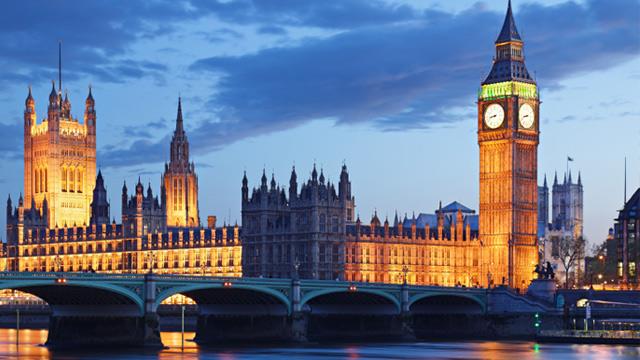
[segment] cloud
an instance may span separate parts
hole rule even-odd
[[[215,56],[196,60],[188,69],[195,76],[219,80],[206,101],[208,117],[188,133],[194,152],[206,153],[242,139],[295,127],[316,119],[332,119],[339,125],[366,123],[384,131],[400,131],[446,125],[467,119],[481,81],[489,71],[493,54],[493,42],[502,24],[504,13],[493,12],[479,6],[454,14],[429,9],[421,12],[409,7],[357,0],[312,2],[288,1],[237,1],[193,3],[199,12],[212,13],[227,21],[268,27],[320,27],[342,29],[333,35],[320,38],[311,38],[238,56]],[[636,28],[640,20],[640,4],[635,0],[609,0],[606,6],[595,0],[582,3],[567,2],[554,5],[524,4],[517,10],[516,21],[524,40],[528,67],[545,89],[561,87],[561,80],[582,73],[607,69],[634,58],[640,53],[640,36]],[[118,159],[127,158],[127,163],[159,161],[169,141],[167,137],[159,141],[137,140],[130,147],[103,151],[101,155]]]
[[[0,82],[38,82],[56,78],[57,64],[57,40],[63,40],[63,61],[65,78],[73,80],[83,76],[88,76],[102,82],[111,82],[120,83],[132,78],[136,79],[148,75],[161,77],[166,68],[163,64],[154,61],[126,58],[131,45],[141,38],[147,38],[165,34],[172,28],[168,25],[180,18],[188,16],[191,12],[182,1],[121,2],[115,6],[111,1],[103,0],[88,1],[80,0],[70,0],[62,2],[54,2],[46,0],[31,0],[26,2],[9,2],[4,4],[0,17],[0,65],[4,69],[0,75]],[[36,71],[31,69],[45,69]]]
[[[201,12],[214,14],[224,21],[245,24],[275,24],[311,27],[352,29],[356,27],[367,26],[375,26],[406,21],[414,19],[418,12],[412,7],[402,4],[393,4],[378,0],[334,0],[312,1],[286,0],[249,0],[219,1],[197,1],[190,4]]]

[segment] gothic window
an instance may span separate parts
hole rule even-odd
[[[78,168],[77,177],[77,182],[78,186],[77,188],[77,192],[81,193],[83,192],[84,182],[84,169],[82,168]]]
[[[337,216],[334,216],[332,220],[332,232],[337,233],[339,230],[339,220]]]
[[[319,228],[320,232],[325,232],[326,230],[326,216],[323,214],[320,215],[319,224]]]
[[[35,193],[39,193],[40,191],[40,171],[37,169],[35,172]]]
[[[62,182],[61,180],[62,191],[65,192],[67,191],[67,169],[68,168],[64,167],[62,169]]]
[[[68,171],[68,175],[67,177],[68,183],[67,188],[69,192],[74,192],[75,190],[75,170],[72,166]]]

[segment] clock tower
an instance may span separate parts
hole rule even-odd
[[[482,254],[483,280],[494,285],[503,284],[516,288],[525,288],[533,277],[533,270],[538,261],[537,237],[537,148],[539,141],[539,101],[537,85],[526,69],[522,38],[517,32],[510,1],[501,31],[495,43],[496,52],[491,71],[482,84],[478,97],[478,138],[480,159],[479,172],[480,189],[479,208],[479,236],[483,247]]]

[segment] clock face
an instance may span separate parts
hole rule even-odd
[[[495,103],[488,106],[485,111],[484,118],[485,123],[490,129],[495,129],[502,125],[504,118],[504,111],[501,105]]]
[[[533,125],[535,120],[535,116],[533,108],[529,104],[525,103],[520,107],[519,112],[519,120],[520,124],[524,129],[528,129],[532,128]]]

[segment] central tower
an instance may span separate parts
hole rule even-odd
[[[537,149],[539,141],[539,100],[536,82],[530,77],[524,62],[523,42],[517,31],[510,0],[502,29],[495,43],[496,53],[491,71],[481,86],[478,99],[478,138],[480,159],[479,174],[480,189],[479,210],[479,235],[483,245],[483,272],[488,282],[522,288],[526,287],[532,278],[534,265],[538,263],[537,248]]]
[[[170,162],[165,165],[165,170],[163,175],[162,198],[162,205],[166,206],[167,226],[178,227],[196,227],[200,226],[199,218],[198,199],[198,180],[195,171],[195,166],[193,162],[189,162],[189,145],[186,134],[184,130],[181,103],[181,99],[179,99],[176,123],[176,127],[172,138],[170,152]]]

